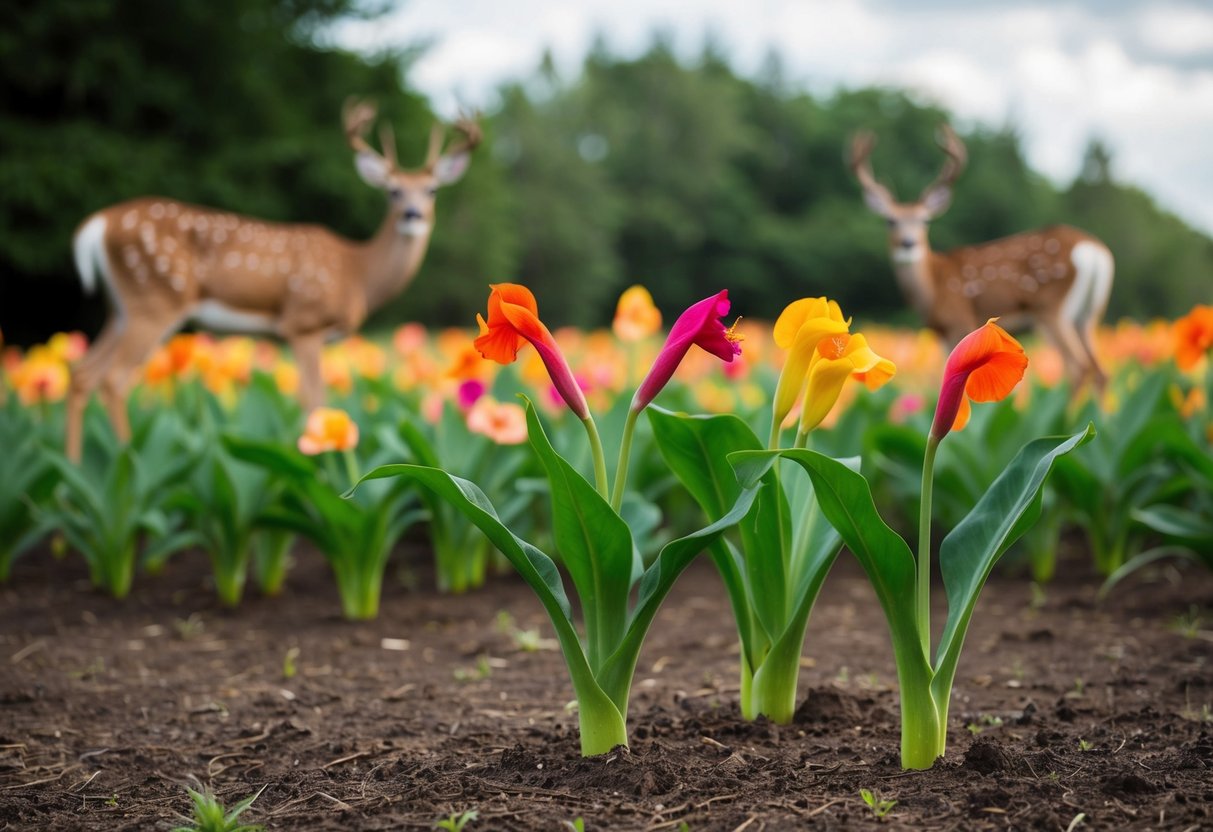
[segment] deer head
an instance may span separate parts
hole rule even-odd
[[[376,107],[368,102],[349,99],[343,109],[343,123],[348,142],[355,153],[355,163],[359,174],[366,183],[385,192],[388,196],[391,214],[395,218],[397,231],[404,237],[418,237],[427,235],[432,227],[435,196],[438,188],[458,181],[467,169],[471,152],[481,141],[482,133],[475,116],[461,116],[453,126],[461,137],[444,149],[447,128],[438,122],[432,127],[427,157],[421,168],[402,169],[398,161],[393,134],[389,125],[385,124],[379,137],[383,153],[376,152],[364,137],[377,115]]]
[[[850,166],[862,186],[865,202],[871,210],[885,219],[889,228],[889,245],[895,263],[910,263],[922,259],[928,253],[927,230],[929,222],[946,211],[952,199],[952,184],[965,166],[967,159],[965,146],[949,125],[940,125],[937,141],[947,157],[939,174],[922,192],[917,201],[905,203],[898,202],[887,188],[876,180],[872,172],[869,159],[876,140],[870,131],[859,132],[852,140]]]

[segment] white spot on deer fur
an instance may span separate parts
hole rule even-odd
[[[182,213],[177,222],[178,227],[182,232],[189,231],[193,223],[192,215]]]
[[[156,271],[163,275],[168,273],[170,262],[169,258],[164,255],[157,255],[154,262]]]
[[[159,220],[163,218],[165,213],[165,208],[163,204],[157,202],[150,205],[149,214],[152,220]]]
[[[239,267],[242,258],[238,252],[230,251],[224,256],[223,265],[229,269],[235,269]]]
[[[243,243],[249,242],[253,236],[252,230],[247,226],[239,226],[237,232],[237,240]]]
[[[227,232],[222,228],[216,228],[212,235],[212,239],[215,244],[221,244],[225,242],[227,238]]]
[[[964,285],[963,292],[964,296],[971,298],[981,293],[983,287],[981,283],[975,282],[969,282]]]
[[[273,320],[269,315],[235,309],[212,298],[200,302],[193,307],[189,316],[192,321],[207,329],[254,334],[271,334],[277,331]]]
[[[174,274],[171,278],[171,284],[173,289],[180,293],[184,291],[186,284],[186,282],[183,276],[179,274]]]
[[[274,254],[279,254],[283,252],[285,248],[285,242],[282,234],[276,234],[273,238],[270,244],[271,250]]]
[[[206,216],[199,216],[194,222],[195,228],[201,233],[205,233],[209,228],[210,222]]]
[[[1044,248],[1045,252],[1049,254],[1055,254],[1059,252],[1060,248],[1060,244],[1058,240],[1051,238],[1045,241]]]
[[[1038,283],[1033,277],[1025,275],[1020,279],[1020,287],[1025,290],[1031,292],[1035,292],[1038,288]]]
[[[133,229],[136,225],[138,221],[138,211],[131,209],[123,215],[122,223],[122,227],[127,230]]]

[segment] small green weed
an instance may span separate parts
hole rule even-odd
[[[877,818],[882,818],[889,814],[898,801],[882,799],[877,793],[865,788],[861,788],[859,792],[861,798]]]
[[[264,785],[260,790],[236,804],[229,812],[210,790],[205,788],[198,790],[186,787],[193,804],[193,817],[178,816],[189,825],[175,827],[171,832],[262,832],[263,826],[241,824],[238,819],[241,814],[247,810],[266,788]]]
[[[462,832],[470,823],[478,818],[478,810],[467,810],[461,813],[453,813],[447,818],[440,820],[435,823],[435,828],[449,832]]]

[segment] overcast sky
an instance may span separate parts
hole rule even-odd
[[[1213,234],[1213,0],[1070,0],[1066,2],[1007,0],[700,0],[693,2],[670,0],[522,0],[409,0],[383,21],[342,24],[332,35],[340,45],[364,50],[429,42],[430,48],[411,70],[409,81],[449,116],[460,104],[492,109],[498,82],[530,76],[546,47],[569,77],[574,74],[595,34],[602,34],[614,53],[630,56],[645,50],[657,28],[670,33],[679,52],[693,57],[709,32],[726,47],[738,72],[752,75],[772,48],[782,56],[790,81],[822,94],[842,85],[885,84],[909,88],[954,110],[962,121],[998,126],[1010,119],[1022,130],[1030,163],[1063,185],[1074,176],[1088,138],[1097,134],[1113,149],[1116,177],[1142,186],[1168,208]]]

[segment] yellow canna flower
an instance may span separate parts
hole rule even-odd
[[[897,371],[893,362],[876,354],[868,345],[864,335],[840,333],[820,340],[812,357],[804,406],[802,411],[799,433],[806,434],[822,422],[836,403],[848,378],[864,382],[869,390],[875,390],[887,383]]]
[[[318,407],[309,414],[303,435],[298,440],[299,450],[305,454],[314,455],[328,451],[344,451],[353,449],[358,444],[359,434],[358,427],[346,411],[336,408]]]
[[[845,319],[838,304],[823,297],[797,300],[787,306],[776,321],[773,332],[774,341],[788,353],[778,381],[773,406],[773,428],[777,429],[791,411],[805,385],[812,360],[819,342],[829,336],[845,334],[849,329],[849,320]]]
[[[647,289],[640,285],[634,285],[623,292],[619,299],[612,327],[617,337],[622,341],[633,342],[642,340],[655,334],[661,327],[662,317]]]

